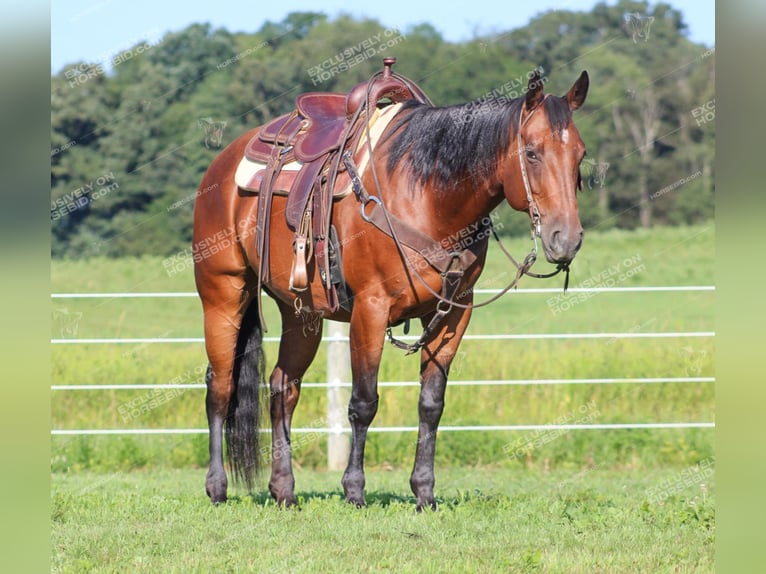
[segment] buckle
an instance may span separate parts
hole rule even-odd
[[[377,196],[368,196],[365,201],[360,204],[360,213],[363,220],[368,223],[371,223],[371,219],[367,215],[365,211],[366,207],[370,202],[375,203],[379,206],[383,205],[381,201]]]

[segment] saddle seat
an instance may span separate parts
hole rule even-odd
[[[348,123],[345,114],[345,95],[338,93],[311,92],[299,95],[296,99],[296,110],[275,119],[264,126],[257,136],[250,141],[245,152],[248,159],[261,162],[268,161],[275,146],[290,147],[295,159],[304,163],[311,162],[339,148]]]

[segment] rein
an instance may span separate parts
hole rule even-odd
[[[533,198],[523,156],[522,128],[529,120],[538,107],[532,110],[522,123],[523,108],[522,104],[517,135],[517,149],[530,217],[533,247],[519,264],[502,243],[491,222],[488,227],[504,254],[516,269],[515,277],[506,287],[489,299],[480,303],[460,304],[455,299],[466,295],[457,293],[464,272],[477,258],[469,249],[448,252],[440,244],[390,213],[383,201],[380,184],[372,157],[372,144],[367,123],[369,162],[378,196],[369,195],[364,187],[350,151],[346,150],[341,157],[351,178],[352,188],[360,204],[361,217],[392,238],[399,253],[410,269],[431,295],[437,299],[436,311],[416,343],[409,344],[395,338],[390,327],[386,331],[389,341],[396,347],[407,351],[408,355],[420,350],[434,331],[453,308],[471,309],[484,307],[496,301],[516,286],[523,275],[541,279],[553,277],[562,271],[566,272],[564,287],[566,293],[569,281],[569,264],[559,264],[555,271],[545,274],[534,273],[530,269],[536,260],[538,250],[537,239],[541,232],[541,217]],[[442,293],[437,293],[424,279],[405,251],[403,245],[412,248],[442,275]],[[367,214],[367,205],[374,203],[371,212]],[[408,331],[409,319],[404,330]],[[477,231],[483,231],[487,227],[482,227]]]

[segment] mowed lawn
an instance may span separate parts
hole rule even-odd
[[[417,513],[408,486],[408,471],[368,470],[367,507],[359,509],[343,502],[339,472],[297,471],[297,490],[301,510],[284,510],[274,505],[265,489],[265,479],[254,496],[235,489],[228,503],[213,508],[204,492],[204,470],[172,470],[106,474],[84,473],[52,475],[52,571],[57,572],[292,572],[304,573],[389,572],[405,573],[524,572],[577,573],[714,572],[714,493],[712,469],[703,466],[684,469],[641,472],[594,469],[549,472],[499,469],[438,469],[437,478],[438,511]]]

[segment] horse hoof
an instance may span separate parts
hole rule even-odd
[[[297,500],[295,496],[291,496],[276,500],[278,506],[285,509],[295,509],[300,510]]]
[[[206,492],[211,501],[212,504],[216,505],[227,502],[227,490],[226,485],[221,486],[220,484],[206,484]]]
[[[424,510],[429,509],[432,511],[436,511],[437,509],[437,505],[435,501],[429,501],[431,502],[419,503],[417,504],[416,509],[417,513],[422,513]]]
[[[362,508],[362,507],[366,506],[366,503],[363,496],[361,497],[347,496],[346,498],[346,502],[354,505],[358,508]]]
[[[213,505],[216,506],[220,504],[228,502],[227,501],[227,496],[225,493],[222,495],[213,495],[210,491],[206,491]]]

